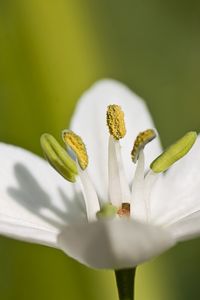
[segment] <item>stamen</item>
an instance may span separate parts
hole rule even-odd
[[[152,172],[158,173],[166,171],[169,167],[181,158],[187,154],[192,147],[197,137],[197,133],[192,131],[193,132],[189,132],[186,134],[175,143],[168,148],[159,156],[151,163],[150,168],[154,171]]]
[[[146,145],[156,137],[156,133],[153,129],[149,129],[142,132],[137,136],[133,146],[133,149],[131,153],[132,160],[135,164],[137,161],[137,165],[134,177],[132,186],[131,209],[131,217],[135,217],[138,219],[143,221],[143,220],[147,221],[148,220],[149,210],[148,200],[146,195],[145,192],[145,179],[144,181],[145,176],[144,171],[145,173],[145,165],[144,152],[143,150]]]
[[[135,140],[131,154],[132,160],[135,164],[137,162],[139,155],[140,151],[146,146],[146,144],[153,140],[156,136],[156,134],[154,130],[153,129],[149,129],[144,131],[140,133],[139,133]]]
[[[107,111],[107,125],[109,129],[110,135],[112,135],[115,140],[118,140],[124,137],[126,133],[126,131],[124,119],[124,113],[119,105],[109,105]]]
[[[88,157],[86,147],[80,136],[76,135],[73,131],[69,130],[65,130],[62,132],[62,136],[65,143],[75,154],[76,155],[80,166],[82,170],[85,170],[87,168],[88,164]]]
[[[121,157],[121,153],[119,140],[125,136],[126,132],[125,124],[124,119],[124,114],[120,106],[113,104],[115,105],[109,105],[107,111],[107,124],[110,132],[108,156],[108,165],[109,187],[109,199],[114,206],[120,207],[123,202],[130,202],[130,190],[128,184],[128,182],[125,177],[122,159]]]
[[[98,198],[96,192],[89,175],[86,169],[88,165],[88,157],[85,145],[82,140],[80,136],[76,135],[73,131],[68,130],[64,130],[62,133],[63,139],[66,145],[73,151],[76,156],[76,164],[77,166],[80,183],[81,186],[86,208],[87,217],[89,222],[96,220],[96,213],[99,211],[100,207]]]

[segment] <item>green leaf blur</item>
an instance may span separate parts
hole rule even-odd
[[[165,147],[189,130],[200,130],[199,108],[200,87],[199,83],[200,73],[200,3],[196,1],[129,0],[125,1],[115,0],[60,0],[54,1],[40,0],[1,0],[0,5],[0,34],[1,38],[0,57],[0,137],[1,141],[15,144],[42,155],[39,139],[43,132],[49,132],[59,139],[62,129],[67,127],[78,97],[96,80],[103,77],[112,77],[120,80],[128,85],[146,100],[153,116]],[[84,267],[57,250],[0,237],[0,300],[50,300],[117,299],[113,272],[95,271]],[[200,297],[199,286],[200,266],[200,239],[179,245],[160,257],[138,269],[136,284],[136,299],[163,300],[196,299]]]

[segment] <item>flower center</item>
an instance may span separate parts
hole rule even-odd
[[[143,150],[145,146],[155,138],[156,134],[152,128],[139,133],[134,142],[131,154],[132,161],[136,164],[136,168],[133,178],[132,189],[130,189],[129,183],[126,177],[122,160],[120,140],[126,136],[126,128],[124,118],[124,113],[119,105],[114,104],[107,107],[107,125],[110,133],[108,145],[108,191],[109,199],[106,204],[102,205],[99,200],[95,189],[87,171],[89,162],[86,147],[81,137],[70,130],[64,130],[62,133],[63,141],[67,147],[66,151],[50,134],[43,134],[41,138],[41,145],[44,152],[45,156],[52,166],[67,180],[72,182],[79,181],[85,201],[86,210],[88,221],[93,221],[97,218],[107,217],[135,217],[148,222],[151,210],[149,200],[152,187],[159,173],[166,171],[174,163],[185,155],[191,148],[197,137],[196,132],[189,132],[166,150],[151,163],[149,171],[145,174],[145,163]]]
[[[108,156],[108,175],[109,183],[108,187],[109,193],[109,199],[112,204],[118,208],[117,213],[118,217],[127,217],[131,216],[134,209],[134,203],[133,194],[130,189],[128,180],[127,179],[125,173],[121,154],[121,150],[120,139],[124,138],[126,132],[124,129],[122,132],[121,128],[125,128],[124,114],[123,114],[120,106],[116,105],[109,105],[107,111],[107,123],[110,135],[109,141]],[[143,154],[143,150],[146,145],[156,137],[156,133],[153,129],[149,129],[142,132],[136,137],[131,154],[133,162],[136,163],[141,155],[140,161],[138,164],[140,167],[137,172],[136,181],[134,184],[134,190],[138,183],[144,181],[144,161],[141,166]]]

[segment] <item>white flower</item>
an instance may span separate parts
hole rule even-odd
[[[162,151],[158,137],[153,141],[142,151],[136,166],[132,163],[130,154],[134,140],[138,133],[154,126],[147,109],[143,101],[122,84],[112,80],[104,80],[97,83],[81,97],[71,123],[71,129],[82,137],[87,147],[89,158],[89,165],[85,171],[78,167],[81,190],[78,183],[73,184],[67,181],[48,165],[46,161],[27,151],[14,146],[0,144],[0,233],[9,237],[46,245],[61,249],[67,254],[85,265],[95,268],[118,269],[131,268],[157,255],[173,246],[180,241],[189,239],[199,235],[200,231],[200,201],[199,197],[200,139],[198,138],[194,146],[186,156],[177,162],[164,174],[155,174],[151,171],[146,173],[150,164]],[[121,145],[120,150],[119,142],[110,137],[106,123],[106,113],[109,104],[119,104],[124,111],[127,135],[120,141]],[[130,217],[118,217],[111,219],[97,219],[96,214],[102,204],[111,201],[115,206],[120,206],[122,202],[130,203]],[[145,156],[145,172],[143,166]]]

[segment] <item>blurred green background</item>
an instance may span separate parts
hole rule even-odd
[[[193,0],[189,1],[135,0],[55,0],[0,0],[0,35],[1,39],[0,52],[0,140],[21,146],[41,155],[39,140],[41,133],[48,131],[58,136],[60,130],[67,126],[77,100],[83,91],[99,78],[112,77],[120,80],[128,85],[146,100],[161,136],[163,145],[166,146],[190,129],[200,130],[200,83],[200,2]],[[117,299],[113,272],[93,271],[77,263],[57,250],[16,241],[0,237],[0,299],[7,300],[44,300]],[[161,300],[195,299],[200,298],[199,284],[200,272],[200,239],[181,244],[160,257],[138,268],[136,284],[136,300]]]

